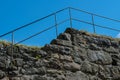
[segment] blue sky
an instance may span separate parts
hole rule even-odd
[[[1,27],[0,35],[14,29],[30,22],[43,17],[51,13],[66,7],[72,7],[85,10],[89,12],[90,12],[98,14],[109,17],[120,20],[120,0],[82,0],[0,0],[0,29]],[[51,26],[53,22],[51,17],[49,20],[43,21],[42,22],[29,27],[30,28],[28,28],[15,32],[15,42],[18,42],[23,39],[29,36],[33,33],[35,33],[45,29],[46,28]],[[25,42],[22,43],[24,44],[31,45],[35,45],[40,46],[50,42],[53,38],[56,38],[54,33],[55,29],[52,30],[37,36]],[[103,19],[96,18],[96,23],[98,24],[102,24],[106,26],[106,24],[111,27],[112,28],[120,29],[119,28],[120,24],[116,23],[114,24],[110,24],[111,22],[106,20],[104,22],[103,20]],[[97,29],[98,33],[108,33],[112,35],[114,38],[118,33],[119,32],[108,31],[110,30],[103,31],[103,29],[99,29],[99,28]],[[82,24],[75,22],[74,27],[79,29],[79,27],[86,30],[86,28],[87,30],[89,25]],[[59,14],[57,16],[58,21],[63,19],[60,18],[67,18],[68,15],[63,13]],[[67,27],[69,23],[63,25],[61,25],[59,33],[61,33],[64,29],[64,27]],[[11,40],[10,35],[3,37],[3,39]],[[86,14],[85,20],[89,20],[90,19]],[[76,14],[78,16],[79,13],[73,13],[74,17]],[[80,16],[77,18],[81,18],[84,16]],[[80,24],[79,26],[77,25]],[[105,22],[106,21],[106,23]]]

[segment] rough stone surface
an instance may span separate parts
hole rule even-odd
[[[87,53],[89,61],[94,62],[100,64],[104,64],[102,65],[107,64],[111,64],[112,63],[112,59],[110,55],[111,54],[106,53],[102,51],[92,51],[88,50],[88,55]]]
[[[80,71],[75,72],[77,73],[70,73],[67,75],[67,79],[70,80],[89,80],[89,77],[87,75]]]
[[[52,40],[50,44],[48,44],[41,48],[35,48],[29,47],[22,45],[15,45],[14,48],[13,58],[12,60],[11,53],[11,49],[9,48],[5,50],[4,49],[8,46],[10,46],[10,43],[0,43],[0,80],[120,80],[120,40],[98,35],[88,33],[83,31],[79,31],[71,28],[68,28],[65,32],[60,34],[57,38],[57,39]]]

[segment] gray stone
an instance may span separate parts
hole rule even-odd
[[[57,75],[57,76],[56,80],[66,80],[66,77],[63,75]]]
[[[59,59],[60,57],[58,53],[54,53],[56,54],[51,54],[51,57],[55,59]]]
[[[12,77],[11,80],[21,80],[21,78],[19,77]]]
[[[74,46],[74,52],[73,50],[72,54],[75,59],[75,57],[80,58],[83,62],[86,58],[87,60],[87,50],[83,48],[81,48]]]
[[[34,62],[34,67],[39,68],[40,67],[47,66],[49,62],[50,61],[48,61],[44,59],[40,59]]]
[[[72,34],[70,35],[75,34],[79,34],[80,32],[81,31],[71,28],[67,28],[65,31],[65,33]]]
[[[25,75],[21,77],[21,80],[32,80],[32,76],[28,75],[30,76],[27,75]]]
[[[92,43],[92,44],[89,45],[89,49],[94,50],[101,50],[101,48],[97,46],[97,45]]]
[[[35,65],[34,59],[33,61],[28,61],[24,62],[22,67],[25,69],[28,68],[34,67]]]
[[[88,73],[93,75],[97,74],[98,71],[99,73],[99,66],[95,64],[91,63],[87,61],[84,61],[81,65],[81,69],[80,70],[85,73]]]
[[[32,77],[34,78],[31,80],[48,80],[47,77],[36,75]]]
[[[12,70],[8,69],[9,71],[9,76],[14,76],[14,77],[18,75],[18,71],[17,71],[10,69]]]
[[[5,62],[0,62],[0,69],[3,69],[3,71],[6,67]]]
[[[112,63],[112,59],[109,53],[106,53],[102,51],[93,51],[89,50],[88,53],[88,60],[92,62],[99,63],[97,64],[102,64],[106,65],[107,64],[111,64]]]
[[[19,73],[21,74],[25,74],[26,70],[25,72],[25,69],[21,68],[23,69],[20,69]]]
[[[30,75],[38,73],[38,69],[34,68],[25,68],[27,69],[22,69],[20,73],[24,74],[25,75]]]
[[[45,67],[40,67],[42,68],[38,68],[36,72],[36,74],[43,75],[45,75],[47,70]]]
[[[67,70],[73,71],[73,72],[81,70],[80,69],[80,65],[76,63],[72,62],[73,63],[64,63],[64,68]]]
[[[65,61],[72,62],[73,60],[71,56],[64,55],[60,55],[60,59],[61,61]]]
[[[0,79],[3,80],[9,80],[11,78],[7,77],[2,78],[4,79]]]
[[[99,65],[99,71],[97,76],[103,80],[108,80],[106,79],[110,80],[111,76],[111,69],[110,71],[111,66],[109,65],[107,65],[103,66]]]
[[[17,67],[19,67],[23,66],[23,59],[17,58],[15,60]]]
[[[4,48],[3,44],[0,43],[0,50],[3,50]]]
[[[89,80],[103,80],[99,78],[100,77],[94,76],[89,76]]]
[[[89,80],[89,77],[85,74],[80,71],[75,72],[77,73],[72,73],[66,76],[67,78],[67,80]]]
[[[81,58],[75,57],[74,58],[74,62],[79,64],[83,63],[82,62]]]
[[[72,47],[72,42],[70,41],[57,39],[54,39],[51,43],[51,44],[55,44],[65,46]]]
[[[47,67],[57,69],[61,69],[62,67],[62,65],[59,60],[51,59],[49,60],[51,61],[48,61]]]
[[[35,58],[30,56],[29,54],[25,53],[24,52],[22,58],[27,61],[31,61],[30,60],[34,61],[35,59]]]
[[[44,75],[46,73],[46,69],[43,67],[41,68],[30,68],[22,69],[20,70],[20,74],[29,75],[37,74],[42,75]]]
[[[119,46],[119,43],[116,41],[111,41],[111,45],[116,48],[120,47]]]
[[[111,47],[107,47],[103,48],[103,50],[109,53],[113,53],[116,54],[114,53],[118,54],[119,53],[119,49],[113,48],[115,47],[109,46]]]
[[[41,60],[43,59],[33,62],[35,63],[34,67],[38,68],[44,66],[45,66],[49,63],[45,60]]]
[[[47,73],[52,74],[63,74],[63,71],[55,69],[49,69],[48,71],[47,69]]]
[[[37,55],[41,55],[41,57],[43,57],[47,56],[47,53],[44,51],[42,50],[40,50],[36,52]],[[33,53],[33,55],[34,55],[34,54]]]
[[[92,39],[96,41],[93,41],[100,46],[110,46],[111,44],[109,40],[100,38],[94,38]]]
[[[5,72],[4,72],[0,70],[0,79],[1,79],[5,77]]]
[[[50,50],[55,53],[59,53],[63,54],[70,55],[70,54],[72,50],[70,47],[61,46],[57,45],[46,45],[43,49],[47,51]]]
[[[110,68],[111,72],[113,75],[112,74],[113,80],[120,80],[120,67],[116,66],[112,66],[114,67]]]
[[[68,33],[63,33],[59,35],[58,38],[59,39],[71,41],[71,35]]]

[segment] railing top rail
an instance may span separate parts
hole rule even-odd
[[[18,42],[13,45],[15,45],[23,42],[29,39],[38,35],[42,33],[55,27],[56,26],[56,24],[52,26],[48,28],[46,28],[46,29],[34,34]],[[70,19],[65,19],[67,20],[62,21],[59,23],[57,25],[59,25],[69,20]]]
[[[96,24],[94,24],[95,26],[107,29],[112,30],[119,32],[120,32],[120,30],[118,29],[111,28],[109,27]],[[77,21],[88,24],[93,25],[93,23],[81,20],[74,18],[71,19]]]
[[[69,7],[74,10],[75,10],[86,13],[92,15],[96,16],[107,19],[117,22],[120,22],[120,20],[118,20],[111,18],[100,15],[96,14],[86,11],[80,9]]]
[[[53,16],[53,15],[63,11],[69,8],[68,6],[67,8],[65,8],[55,12],[48,15],[42,18],[36,20],[24,25],[13,30],[6,33],[2,35],[0,35],[0,38],[4,36],[14,32],[21,29],[26,27],[30,25],[38,22],[51,16]]]
[[[82,12],[92,15],[96,16],[110,20],[117,22],[120,22],[120,20],[118,20],[111,18],[103,16],[89,12],[79,9],[71,7],[66,7],[68,8],[65,8],[50,14],[42,18],[36,20],[24,25],[13,30],[6,33],[2,35],[0,35],[0,38],[4,36],[14,32],[21,29],[33,24],[38,22],[49,17],[54,15],[65,10],[70,9],[76,10]]]

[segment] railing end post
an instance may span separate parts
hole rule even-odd
[[[92,22],[94,34],[96,33],[95,24],[94,20],[94,16],[95,15],[91,14],[92,18]]]
[[[55,24],[56,30],[56,38],[58,35],[58,30],[57,19],[56,13],[54,13]]]
[[[69,7],[69,11],[70,23],[70,28],[72,28],[72,18],[71,7]]]

